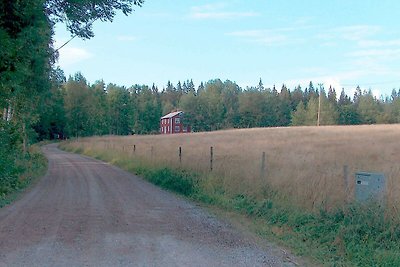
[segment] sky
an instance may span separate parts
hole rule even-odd
[[[256,86],[261,78],[265,87],[275,86],[279,89],[284,83],[290,90],[299,84],[304,90],[311,80],[316,85],[322,82],[325,88],[333,86],[339,94],[342,88],[351,96],[358,84],[364,90],[371,89],[375,96],[390,95],[393,88],[400,89],[400,0],[333,0],[329,1],[313,0],[255,0],[207,1],[197,0],[173,1],[147,0],[141,8],[137,7],[131,15],[118,14],[112,23],[98,21],[94,23],[95,37],[89,40],[74,39],[60,50],[59,64],[67,76],[80,71],[91,84],[102,79],[106,82],[128,87],[135,84],[156,84],[160,90],[170,81],[175,84],[192,78],[197,87],[200,82],[218,78],[224,81],[228,79],[235,82],[243,88],[250,86]],[[55,38],[56,42],[55,47],[59,47],[71,37],[63,25],[57,25]]]

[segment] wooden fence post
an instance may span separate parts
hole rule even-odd
[[[134,143],[133,150],[134,155],[136,152],[136,145]]]
[[[181,166],[182,163],[182,149],[180,145],[179,150],[179,162]]]
[[[214,170],[213,169],[213,148],[211,145],[210,150],[210,171]]]
[[[343,172],[344,186],[345,196],[346,202],[349,198],[349,195],[348,197],[349,191],[349,182],[348,171],[348,167],[349,166],[345,165],[343,167]]]
[[[264,152],[262,153],[261,166],[261,170],[260,174],[261,178],[264,178],[265,176],[265,167],[266,153]]]

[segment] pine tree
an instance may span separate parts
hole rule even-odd
[[[306,110],[302,101],[300,101],[297,106],[295,111],[292,112],[291,117],[292,115],[291,125],[296,126],[308,125],[306,123]]]
[[[151,89],[153,93],[153,94],[157,94],[158,93],[158,89],[156,85],[153,83],[152,85],[152,89]]]
[[[350,97],[346,95],[346,94],[343,87],[339,98],[338,103],[339,106],[348,105],[352,104]]]
[[[334,89],[331,85],[328,90],[328,98],[329,102],[336,106],[337,104],[337,97],[335,87]]]
[[[293,91],[291,95],[291,97],[292,103],[291,101],[292,110],[296,110],[299,103],[302,102],[304,106],[304,94],[302,90],[300,85],[298,85]]]
[[[183,93],[186,94],[189,92],[187,83],[185,82],[187,81],[184,81],[182,87]]]
[[[169,81],[168,80],[166,88],[166,92],[172,92],[176,90],[176,89],[173,84]]]
[[[356,106],[358,105],[361,95],[362,97],[362,92],[360,86],[357,86],[354,94],[353,101]]]
[[[195,85],[194,84],[192,78],[191,80],[187,82],[188,93],[195,95],[196,95]]]
[[[260,91],[264,91],[264,89],[265,89],[261,78],[260,78],[257,89]]]
[[[309,85],[307,89],[306,87],[305,94],[305,99],[307,103],[311,98],[312,98],[319,95],[317,93],[312,82],[311,80],[309,83]]]
[[[176,87],[176,91],[177,91],[179,95],[182,95],[184,92],[180,81],[179,80]]]
[[[368,124],[374,124],[378,122],[379,118],[382,114],[382,108],[379,102],[373,95],[371,91],[371,90],[367,91],[363,91],[365,92],[360,96],[356,96],[358,97],[357,102],[357,111],[360,115],[361,123]]]
[[[399,98],[400,95],[397,93],[396,89],[392,89],[391,97],[391,101],[395,101],[398,97]],[[399,91],[400,93],[400,90]]]
[[[200,94],[204,92],[205,88],[204,84],[202,83],[204,82],[201,82],[198,88],[197,93],[197,94],[201,95]]]
[[[291,115],[292,110],[291,103],[291,94],[289,90],[287,89],[286,85],[283,84],[280,92],[278,98],[278,104],[276,112],[277,112],[277,120],[278,126],[286,126],[290,125]]]

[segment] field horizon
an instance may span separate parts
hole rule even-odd
[[[400,145],[397,139],[400,128],[399,124],[385,125],[325,126],[308,126],[238,129],[225,130],[184,134],[162,135],[106,136],[85,138],[69,142],[74,147],[82,146],[83,150],[106,150],[110,153],[114,151],[158,166],[163,165],[175,168],[181,168],[203,173],[210,172],[210,147],[213,147],[212,176],[218,176],[218,183],[222,183],[225,191],[232,194],[246,194],[262,199],[264,191],[271,188],[277,191],[292,202],[309,209],[322,208],[331,209],[352,200],[354,193],[354,176],[356,172],[383,172],[387,179],[387,200],[388,208],[397,213],[396,203],[400,203],[400,187],[398,183],[400,168],[396,165],[397,153],[400,149]],[[179,157],[179,147],[181,147],[181,161]],[[263,165],[263,152],[265,152],[265,160]],[[348,173],[346,182],[345,167]]]

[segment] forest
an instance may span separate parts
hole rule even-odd
[[[56,68],[55,64],[57,60],[59,48],[54,48],[54,29],[56,24],[64,25],[73,37],[88,39],[94,36],[93,25],[95,21],[111,22],[119,11],[126,15],[132,13],[134,8],[143,6],[144,0],[101,0],[97,1],[87,0],[83,1],[69,0],[26,0],[22,1],[8,0],[1,0],[0,5],[0,148],[0,198],[19,188],[21,184],[20,176],[33,165],[32,160],[36,158],[29,149],[30,145],[43,137],[41,131],[46,127],[43,114],[51,113],[55,120],[51,122],[50,128],[62,127],[69,128],[62,124],[64,108],[57,105],[48,104],[62,92],[58,89],[64,78],[60,70]],[[45,130],[54,133],[58,130]]]
[[[179,81],[175,84],[168,81],[165,87],[159,89],[154,85],[134,85],[130,87],[119,86],[112,83],[106,85],[102,79],[90,85],[81,73],[77,73],[65,80],[62,71],[57,69],[59,80],[51,89],[45,104],[40,112],[38,121],[33,127],[39,140],[61,137],[74,137],[100,135],[156,134],[159,130],[159,120],[161,116],[178,109],[184,111],[186,120],[195,132],[240,128],[317,125],[319,101],[320,101],[320,125],[346,125],[392,123],[400,123],[400,91],[393,90],[391,96],[378,99],[370,91],[362,90],[358,86],[353,96],[347,96],[343,88],[338,98],[335,88],[329,87],[327,92],[321,84],[315,87],[312,81],[303,90],[299,85],[292,90],[284,85],[279,88],[265,88],[261,78],[256,86],[243,88],[229,80],[223,81],[215,79],[195,85],[192,80]]]

